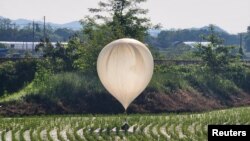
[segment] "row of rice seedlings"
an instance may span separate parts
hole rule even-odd
[[[36,133],[36,138],[38,141],[42,141],[41,132],[43,128],[42,127],[38,127],[37,129],[36,127],[36,131],[35,135]]]
[[[161,132],[162,131],[160,131],[163,126],[166,125],[166,121],[165,120],[161,118],[160,122],[158,122],[156,129],[158,136],[158,140],[165,140],[168,138],[164,136]]]
[[[15,135],[15,134],[18,130],[17,129],[13,129],[11,133],[11,135],[12,141],[18,141],[18,140]]]
[[[155,125],[157,128],[158,123],[159,122],[155,121],[153,122],[152,122],[150,127],[149,128],[149,137],[153,140],[158,140],[159,136],[155,134],[154,135],[154,131]]]
[[[5,139],[5,134],[6,132],[5,131],[1,131],[1,141],[5,141],[6,137]]]
[[[109,129],[107,128],[107,123],[104,123],[103,125],[101,125],[101,127],[100,127],[100,132],[99,132],[99,135],[102,137],[103,140],[110,140],[110,130],[112,130],[110,128]],[[109,130],[109,131],[108,130]],[[109,135],[108,135],[109,134]]]
[[[38,139],[38,135],[36,131],[36,127],[35,129],[31,129],[30,131],[30,135],[31,141],[40,141]]]
[[[87,133],[88,132],[87,129],[88,128],[84,129],[83,130],[83,134],[86,140],[89,141],[94,141],[95,140],[93,136],[92,135]]]
[[[82,130],[85,140],[115,140],[117,137],[121,139],[136,140],[167,140],[166,136],[161,133],[160,128],[166,124],[166,132],[171,136],[171,140],[202,140],[206,139],[207,129],[207,124],[244,124],[249,123],[250,115],[250,108],[241,108],[239,109],[225,110],[206,113],[201,114],[181,115],[177,115],[171,114],[168,116],[163,115],[159,116],[137,115],[132,115],[128,116],[128,121],[131,126],[137,124],[134,129],[134,133],[125,133],[119,130],[124,120],[125,116],[121,115],[113,116],[99,116],[95,117],[91,116],[84,117],[78,116],[68,117],[70,116],[57,116],[38,118],[40,117],[26,118],[0,118],[1,123],[0,128],[3,131],[0,138],[4,141],[6,138],[6,134],[10,135],[10,132],[13,140],[24,140],[24,132],[28,132],[26,131],[29,130],[31,140],[42,140],[41,135],[41,130],[46,130],[47,138],[50,140],[54,140],[50,136],[51,129],[57,127],[57,136],[59,140],[65,140],[60,136],[60,131],[66,129],[66,127],[72,129],[72,131],[67,130],[66,134],[69,140],[84,140],[76,132],[82,128],[85,128]],[[195,133],[188,131],[188,127],[192,125],[195,122],[199,123],[195,125]],[[149,128],[147,137],[145,134],[145,129],[149,124],[153,124]],[[187,137],[180,139],[179,136],[179,131]],[[94,131],[100,127],[100,132],[94,134]],[[115,132],[111,131],[115,126],[118,130]],[[16,138],[15,134],[19,134],[20,138]]]
[[[81,129],[83,127],[81,126],[77,126],[79,127],[75,127],[73,130],[73,134],[75,137],[77,141],[84,141],[84,139],[79,135],[78,135],[77,131]]]
[[[160,134],[160,140],[168,140],[169,139],[169,135],[166,130],[166,129],[169,124],[168,122],[164,122],[161,124],[160,125],[158,129],[158,133]]]
[[[69,141],[74,141],[75,139],[71,133],[70,132],[71,129],[67,129],[66,131],[66,135],[67,139],[71,140]]]
[[[60,141],[65,141],[67,140],[63,138],[61,134],[60,134],[63,129],[57,129],[57,136]]]
[[[20,141],[25,141],[24,134],[25,129],[23,127],[20,131],[19,136]]]
[[[177,133],[175,127],[176,129],[176,126],[180,123],[176,123],[178,122],[172,120],[173,124],[172,122],[169,128],[168,129],[169,134],[170,132],[171,140],[174,140],[179,139],[178,131]]]
[[[50,134],[51,130],[52,132],[52,127],[50,125],[50,127],[46,129],[46,134],[49,141],[53,141],[53,139]]]

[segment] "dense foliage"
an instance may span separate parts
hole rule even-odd
[[[196,52],[197,56],[201,57],[201,58],[205,64],[211,71],[215,72],[215,73],[228,71],[228,66],[233,63],[237,63],[240,65],[239,57],[242,57],[243,55],[241,51],[240,53],[240,49],[238,52],[234,52],[234,50],[235,46],[226,46],[223,44],[223,40],[218,36],[216,34],[214,30],[214,26],[212,25],[210,25],[210,34],[207,36],[203,36],[202,39],[209,42],[209,44],[207,45],[198,44],[198,51]]]
[[[145,0],[112,0],[114,1],[99,2],[99,8],[90,8],[89,11],[95,15],[91,17],[87,16],[83,21],[82,19],[82,24],[84,24],[84,28],[81,36],[76,36],[72,37],[68,43],[67,47],[63,48],[59,47],[52,47],[48,40],[43,41],[36,47],[42,49],[44,53],[44,57],[47,57],[54,62],[59,59],[63,60],[62,63],[66,63],[67,67],[72,69],[71,70],[86,72],[96,72],[96,61],[99,53],[103,47],[112,41],[117,39],[124,38],[134,38],[141,41],[144,41],[144,39],[147,34],[147,32],[151,25],[148,18],[144,17],[147,12],[145,9],[141,9],[138,5],[141,3],[145,2]],[[70,70],[69,68],[66,71]]]
[[[138,5],[146,1],[144,0],[114,0],[110,1],[103,1],[99,2],[99,8],[90,8],[89,11],[95,15],[92,17],[87,17],[83,22],[85,23],[85,27],[83,31],[84,36],[83,41],[84,41],[83,46],[79,51],[79,59],[76,60],[76,63],[79,68],[87,70],[94,72],[96,71],[96,61],[99,53],[103,47],[112,41],[117,39],[124,38],[133,38],[138,40],[143,41],[147,33],[147,31],[150,27],[149,19],[145,17],[147,10],[139,7]]]
[[[5,94],[12,93],[19,90],[29,83],[34,79],[34,77],[36,70],[36,61],[30,61],[26,60],[28,61],[23,61],[15,63],[10,61],[0,64],[0,96],[4,95]]]
[[[129,38],[134,38],[138,40],[143,41],[147,32],[147,31],[151,26],[148,18],[145,17],[149,10],[138,7],[138,5],[144,2],[146,2],[146,0],[114,0],[105,2],[99,2],[99,8],[90,8],[90,12],[95,13],[97,14],[91,19],[98,20],[100,20],[106,24],[110,29],[112,34],[110,35],[117,39],[126,37]],[[112,15],[109,17],[105,16],[107,15]]]
[[[207,110],[213,108],[217,108],[238,105],[242,105],[247,104],[240,98],[249,99],[244,93],[249,93],[250,75],[250,70],[241,66],[234,65],[229,67],[230,70],[218,73],[212,72],[209,68],[198,65],[178,66],[174,65],[166,66],[162,65],[155,67],[155,71],[152,79],[149,85],[142,95],[137,98],[129,108],[128,112],[138,112],[142,113],[147,112],[157,112],[179,111],[183,112],[190,111],[196,111]],[[90,73],[63,72],[52,75],[53,73],[50,68],[46,68],[47,65],[39,63],[35,78],[33,82],[19,92],[2,98],[0,100],[2,102],[17,101],[17,113],[19,113],[18,107],[26,103],[19,103],[21,99],[29,103],[32,102],[42,106],[34,107],[46,112],[47,113],[118,113],[123,112],[123,108],[104,88],[101,84],[96,74]],[[28,112],[36,112],[27,110],[23,114],[31,114]],[[56,109],[50,109],[45,107],[53,107]]]

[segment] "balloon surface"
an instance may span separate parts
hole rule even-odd
[[[126,110],[130,104],[146,87],[152,78],[154,65],[153,58],[148,48],[142,43],[134,39],[125,38],[123,39],[115,40],[104,47],[100,53],[98,57],[97,64],[97,69],[98,75],[101,81],[104,86],[123,106]]]

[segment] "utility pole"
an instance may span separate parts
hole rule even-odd
[[[34,42],[35,30],[35,26],[34,28],[35,24],[33,19],[33,32],[32,37],[33,35],[32,42],[33,40],[32,45],[32,52],[34,49]]]
[[[240,39],[240,44],[239,53],[241,57],[242,60],[244,57],[243,44],[243,33],[239,33]]]
[[[242,33],[240,33],[240,48],[242,48]]]
[[[46,39],[46,34],[45,21],[45,15],[44,18],[44,43]]]
[[[15,32],[14,34],[15,29],[15,25],[14,24],[10,24],[10,27],[13,26],[11,29],[12,29],[11,32],[11,38],[12,36],[11,41],[13,41],[15,40],[14,37]]]
[[[13,24],[14,28],[14,41],[16,41],[16,29],[17,31],[16,27],[16,23]]]

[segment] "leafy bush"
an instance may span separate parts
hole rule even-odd
[[[238,52],[234,49],[237,47],[233,46],[227,46],[223,45],[223,39],[222,39],[218,36],[216,34],[214,30],[214,26],[212,25],[209,26],[211,34],[207,36],[203,36],[203,40],[210,42],[209,44],[205,46],[201,44],[200,43],[197,47],[198,49],[196,53],[197,56],[201,57],[202,61],[204,62],[205,66],[209,68],[211,72],[216,73],[225,72],[225,70],[227,70],[232,63],[238,63],[240,58],[243,56],[242,48],[239,48]]]
[[[163,66],[156,66],[154,75],[148,87],[148,90],[153,90],[157,92],[166,93],[166,94],[173,93],[181,89],[184,90],[189,90],[190,88],[187,80],[185,80],[185,70],[179,70],[184,68],[176,66],[165,67]]]
[[[240,64],[231,64],[228,71],[225,72],[224,75],[226,78],[232,81],[240,88],[244,90],[244,91],[249,93],[250,91],[250,70],[249,68],[244,66]]]
[[[65,100],[73,101],[78,98],[85,94],[97,94],[102,92],[105,91],[101,84],[96,75],[88,74],[88,75],[80,73],[76,73],[64,72],[66,73],[62,73],[54,75],[49,78],[49,81],[46,81],[46,87],[42,88],[39,93],[41,93],[50,97],[53,99],[57,99],[59,98]]]
[[[35,101],[35,103],[43,103],[46,101],[50,101],[53,105],[53,103],[58,105],[67,109],[72,113],[87,112],[95,113],[116,112],[123,110],[122,106],[109,94],[107,92],[103,87],[100,82],[96,74],[91,74],[72,72],[65,72],[52,75],[43,80],[45,82],[39,82],[45,86],[34,85],[36,91],[31,91],[23,98],[29,101]],[[109,105],[116,105],[114,107]]]
[[[155,72],[150,84],[147,89],[159,92],[168,93],[172,93],[179,90],[184,90],[191,91],[195,90],[200,92],[204,94],[208,94],[217,95],[223,97],[227,97],[231,94],[241,93],[243,89],[243,91],[249,92],[249,83],[250,85],[249,78],[250,70],[246,68],[235,67],[231,67],[231,69],[226,71],[222,73],[215,73],[211,72],[209,68],[200,65],[178,66],[175,65],[171,66],[155,66]]]
[[[0,65],[0,96],[1,96],[5,93],[11,93],[19,90],[27,83],[31,82],[34,78],[35,73],[36,69],[36,61],[32,61],[26,60],[24,61],[13,62],[11,61],[5,62]]]

